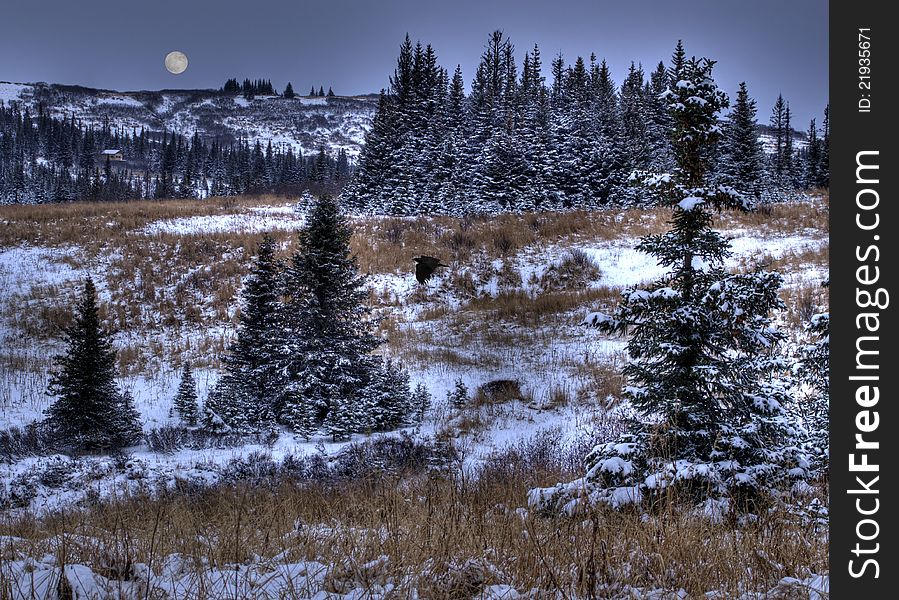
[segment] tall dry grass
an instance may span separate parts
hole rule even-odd
[[[525,507],[527,488],[573,477],[558,466],[535,464],[512,452],[489,464],[479,478],[441,474],[389,475],[332,485],[297,486],[287,483],[270,490],[237,485],[197,494],[174,494],[155,499],[132,497],[82,510],[67,510],[44,518],[22,518],[0,525],[2,533],[19,539],[0,545],[2,553],[54,557],[62,564],[85,564],[104,574],[113,567],[146,563],[158,574],[165,558],[178,553],[189,568],[229,568],[278,555],[341,566],[328,574],[332,580],[367,573],[370,582],[402,582],[395,597],[410,597],[413,586],[426,598],[472,598],[490,584],[508,584],[523,592],[535,589],[537,597],[604,598],[629,587],[686,591],[693,598],[715,589],[724,597],[736,597],[745,592],[768,590],[784,577],[827,572],[826,532],[778,509],[749,524],[711,523],[673,505],[654,515],[598,509],[575,518],[539,516]],[[363,567],[386,555],[387,559],[374,572]]]

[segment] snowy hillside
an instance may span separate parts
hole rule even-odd
[[[189,137],[198,132],[203,138],[247,139],[251,144],[258,140],[264,145],[270,140],[275,147],[286,150],[288,146],[307,155],[316,152],[322,144],[330,154],[342,149],[352,158],[358,155],[377,106],[377,96],[296,98],[288,99],[278,96],[261,96],[249,101],[241,96],[225,95],[213,90],[174,90],[121,92],[51,84],[24,84],[0,82],[0,100],[6,104],[20,102],[29,107],[34,115],[40,107],[55,117],[73,117],[85,124],[100,126],[108,122],[111,127],[130,132],[144,128],[153,131],[175,131]]]

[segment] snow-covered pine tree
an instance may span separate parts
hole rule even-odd
[[[605,60],[602,59],[595,77],[593,111],[596,136],[599,141],[598,147],[602,153],[602,161],[599,170],[590,176],[594,179],[605,177],[605,185],[599,187],[595,184],[592,185],[599,200],[605,204],[612,202],[613,197],[624,196],[624,185],[630,172],[627,167],[623,141],[624,135],[616,86],[611,76],[611,72]]]
[[[774,151],[770,158],[772,175],[775,184],[781,187],[789,185],[792,167],[792,137],[790,129],[788,104],[780,94],[773,107],[769,123],[774,136]]]
[[[129,390],[124,390],[118,398],[116,404],[116,409],[110,420],[113,425],[113,429],[117,432],[114,436],[114,448],[121,448],[134,443],[139,440],[143,433],[142,427],[140,421],[140,415],[137,409],[132,395]]]
[[[819,186],[823,187],[829,187],[830,176],[829,155],[829,136],[830,132],[829,117],[829,105],[824,108],[824,119],[822,125],[821,152],[819,166],[818,170],[820,178]]]
[[[286,306],[284,311],[287,351],[281,362],[286,384],[282,391],[283,405],[281,420],[297,431],[307,431],[309,422],[321,423],[328,419],[327,429],[335,437],[343,437],[354,431],[361,431],[367,404],[365,391],[378,364],[371,353],[382,341],[372,333],[373,326],[364,285],[365,277],[360,275],[349,247],[351,229],[334,198],[324,195],[316,201],[299,236],[299,249],[293,256],[285,276]]]
[[[466,406],[470,399],[469,391],[463,379],[460,377],[455,381],[453,389],[447,391],[447,402],[450,407],[457,410],[460,410]]]
[[[717,166],[718,177],[720,181],[758,200],[762,191],[764,171],[764,154],[758,138],[756,117],[757,113],[755,100],[749,97],[745,81],[739,87],[734,105],[727,123],[723,129],[722,151]]]
[[[130,396],[121,394],[115,381],[115,353],[109,333],[102,328],[96,298],[96,290],[92,280],[87,278],[75,312],[74,321],[65,331],[67,351],[55,359],[56,369],[51,375],[48,393],[57,398],[47,410],[45,423],[58,441],[68,446],[81,450],[115,450],[133,443],[140,432],[140,424]]]
[[[259,244],[254,265],[241,293],[242,308],[235,341],[231,347],[225,360],[225,373],[208,400],[209,407],[230,429],[238,431],[251,431],[273,426],[280,411],[280,397],[281,378],[278,368],[283,342],[280,296],[281,288],[280,264],[275,256],[276,244],[267,234]]]
[[[750,209],[747,200],[729,187],[709,184],[712,149],[720,134],[717,116],[728,100],[712,80],[713,61],[695,58],[685,61],[667,96],[673,119],[672,145],[677,163],[673,176],[658,176],[652,182],[662,205],[673,208],[670,232],[644,237],[637,248],[654,256],[670,272],[646,289],[627,289],[617,310],[612,316],[593,313],[586,322],[608,333],[628,333],[629,362],[622,370],[628,381],[622,392],[637,414],[622,439],[597,446],[588,456],[586,477],[570,483],[530,491],[530,503],[549,509],[573,510],[583,503],[652,505],[675,497],[698,503],[715,502],[719,508],[751,509],[768,498],[774,486],[807,475],[807,465],[798,447],[799,432],[785,420],[786,385],[780,378],[785,366],[776,349],[784,336],[771,324],[770,312],[782,306],[778,296],[781,279],[777,273],[759,271],[746,274],[728,274],[723,263],[729,252],[729,242],[713,229],[711,209]]]
[[[412,395],[412,406],[414,418],[416,423],[422,423],[428,410],[430,410],[432,403],[432,397],[426,386],[422,383],[418,383],[415,388]]]
[[[647,104],[647,100],[644,88],[644,72],[641,65],[637,66],[632,62],[629,68],[627,76],[622,83],[620,95],[620,108],[623,127],[625,156],[630,171],[646,171],[649,166],[651,148],[648,128],[652,121],[652,106]]]
[[[368,415],[368,424],[371,429],[376,431],[391,430],[412,422],[413,416],[412,395],[409,384],[409,375],[405,370],[400,369],[390,359],[381,361],[380,368],[375,371],[367,391],[369,402]]]
[[[816,121],[813,117],[810,122],[807,134],[807,146],[804,158],[804,165],[802,177],[803,188],[814,188],[821,184],[822,178],[820,173],[821,161],[821,140],[818,136],[818,130],[816,125]]]
[[[247,433],[253,429],[247,417],[249,403],[243,395],[240,383],[233,373],[226,370],[206,398],[201,415],[202,427],[212,433],[221,434],[236,432]]]
[[[182,372],[181,379],[176,396],[173,402],[174,411],[185,425],[194,426],[198,423],[198,399],[195,380],[194,380],[191,367],[189,362],[185,360]]]
[[[800,404],[800,411],[805,421],[808,432],[807,451],[813,465],[826,472],[828,467],[829,445],[829,312],[814,314],[805,328],[812,339],[801,348],[796,370],[800,381],[807,387],[808,391]],[[827,286],[830,282],[826,282],[822,285]]]
[[[332,441],[339,441],[348,440],[354,433],[371,431],[366,425],[368,418],[360,409],[360,404],[353,399],[338,392],[332,397],[328,411],[322,426],[325,432],[331,437]]]
[[[651,74],[645,88],[646,102],[649,116],[647,128],[647,137],[649,145],[649,170],[657,172],[668,172],[674,167],[671,149],[669,132],[671,128],[671,120],[664,94],[668,87],[668,71],[665,66],[664,62],[659,62],[655,70]]]

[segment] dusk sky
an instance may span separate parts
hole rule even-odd
[[[668,61],[677,39],[683,39],[688,53],[717,59],[716,80],[731,96],[744,79],[759,105],[759,120],[766,123],[777,94],[782,92],[794,111],[794,128],[804,129],[812,116],[820,123],[828,88],[828,3],[824,0],[758,0],[751,2],[716,0],[655,1],[545,0],[456,0],[448,3],[431,0],[321,0],[317,2],[274,0],[156,0],[149,2],[94,0],[4,0],[0,33],[0,81],[65,83],[121,90],[173,88],[219,88],[228,77],[270,79],[279,91],[290,80],[298,93],[306,94],[311,86],[332,86],[337,94],[371,93],[386,87],[404,34],[435,46],[440,63],[451,70],[459,62],[469,84],[489,32],[501,28],[514,42],[519,65],[526,50],[539,43],[547,76],[551,57],[561,50],[569,63],[592,52],[607,60],[619,84],[631,61],[642,62],[648,72],[660,60]],[[172,50],[182,50],[191,61],[187,72],[176,76],[164,70],[163,57]]]

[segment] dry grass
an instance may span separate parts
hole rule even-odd
[[[241,213],[248,207],[263,204],[279,205],[291,203],[288,198],[272,196],[210,198],[205,200],[150,200],[119,202],[86,202],[39,205],[10,205],[0,206],[0,221],[4,225],[0,230],[0,247],[13,246],[24,243],[49,247],[114,243],[123,235],[141,228],[152,222],[159,220],[208,215]]]
[[[22,539],[3,543],[8,557],[13,549],[30,556],[52,555],[62,564],[85,564],[105,573],[113,567],[145,562],[158,573],[165,557],[177,553],[190,565],[226,568],[283,553],[292,560],[310,559],[343,566],[330,574],[331,585],[339,585],[341,575],[365,572],[364,565],[385,555],[390,558],[372,574],[369,583],[410,579],[422,598],[470,598],[479,594],[487,584],[506,583],[521,591],[536,589],[538,597],[607,597],[625,585],[646,588],[683,589],[693,598],[713,589],[730,598],[750,590],[767,591],[782,577],[827,572],[827,535],[778,510],[740,528],[733,523],[713,524],[673,508],[644,520],[636,513],[600,510],[578,518],[547,518],[520,512],[528,488],[570,478],[572,473],[521,462],[511,455],[493,466],[489,476],[474,479],[438,475],[394,476],[343,483],[337,488],[321,485],[298,487],[286,483],[277,489],[225,488],[197,495],[172,495],[160,499],[130,498],[80,511],[66,511],[44,518],[22,518],[0,526],[1,533]],[[469,577],[461,567],[470,560],[496,568],[485,577]],[[409,590],[400,586],[396,597],[409,597]]]
[[[462,310],[483,313],[477,317],[467,313],[458,313],[456,319],[460,325],[482,319],[492,321],[498,320],[531,327],[558,324],[558,320],[552,318],[562,315],[568,315],[578,309],[604,305],[618,297],[618,290],[603,286],[584,290],[546,292],[535,296],[524,291],[519,290],[501,293],[495,297],[485,296],[473,299],[464,304]]]

